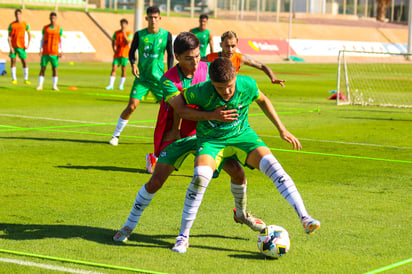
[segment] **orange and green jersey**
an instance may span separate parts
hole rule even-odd
[[[235,52],[230,59],[234,66],[235,66],[236,72],[238,72],[241,65],[242,55],[241,53]],[[220,57],[222,57],[221,52],[217,53],[211,53],[207,55],[207,60],[208,62],[212,62],[216,59]]]
[[[19,23],[16,21],[9,25],[8,31],[10,36],[11,36],[12,47],[17,48],[25,49],[25,33],[26,31],[30,31],[29,25],[25,22],[24,21]]]
[[[128,58],[130,49],[129,44],[121,30],[119,30],[115,32],[112,38],[113,41],[115,41],[115,47],[116,51],[114,55],[114,58],[119,58],[121,57]],[[129,40],[133,39],[132,38],[132,34],[130,31],[126,31],[126,35]]]
[[[57,26],[57,25],[53,27],[50,25],[45,25],[42,31],[43,37],[43,47],[42,47],[44,56],[45,55],[58,55],[59,53],[59,45],[61,41],[61,36],[63,35],[63,31],[61,27]]]

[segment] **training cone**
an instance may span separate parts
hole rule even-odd
[[[71,86],[69,89],[75,91],[79,89],[75,86]]]

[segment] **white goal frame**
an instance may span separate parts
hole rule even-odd
[[[350,104],[365,105],[399,107],[412,108],[412,54],[377,52],[356,51],[340,50],[338,56],[338,69],[337,78],[336,101],[337,105],[346,105]],[[406,95],[404,102],[401,102],[401,99],[392,100],[385,98],[385,100],[380,101],[375,94],[375,98],[373,98],[373,92],[369,92],[367,87],[362,87],[359,83],[368,82],[357,79],[351,75],[352,70],[348,66],[347,60],[349,57],[356,60],[348,65],[365,64],[371,64],[375,63],[385,67],[385,63],[389,66],[400,63],[403,68],[406,68],[406,76],[404,72],[402,75],[405,79],[400,79],[400,81],[404,81],[406,90],[402,90],[403,94]],[[390,86],[384,87],[386,82],[383,77],[377,85],[378,87],[388,91],[387,95],[391,93]],[[359,86],[352,86],[356,80]],[[391,81],[397,81],[397,79],[388,79]],[[364,73],[365,77],[369,71]],[[374,60],[370,60],[372,56]],[[345,99],[341,97],[346,97],[346,101]]]

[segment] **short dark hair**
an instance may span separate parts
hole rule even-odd
[[[205,19],[207,19],[208,21],[209,18],[207,14],[201,14],[199,17],[200,20]]]
[[[201,45],[197,36],[190,32],[181,32],[176,38],[173,45],[174,51],[175,54],[179,55],[183,53],[188,50],[192,50],[197,48]]]
[[[147,15],[152,14],[156,14],[156,13],[160,14],[160,9],[156,6],[149,6],[146,11],[146,13]]]
[[[22,13],[22,10],[20,9],[16,9],[14,13],[16,17],[17,13]]]
[[[219,57],[212,62],[209,67],[209,75],[210,79],[214,82],[222,83],[226,83],[232,80],[236,77],[236,71],[234,66],[230,59],[229,59],[225,57]]]
[[[121,25],[122,24],[124,23],[128,24],[128,23],[127,19],[124,19],[124,18],[120,20]]]
[[[55,12],[51,12],[50,14],[50,18],[52,16],[56,16],[57,18],[57,14]]]

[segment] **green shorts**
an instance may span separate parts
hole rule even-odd
[[[180,168],[183,162],[187,156],[191,154],[195,155],[197,148],[197,139],[195,135],[193,135],[176,141],[170,144],[163,149],[160,154],[157,162],[160,163],[168,164],[172,166],[177,170]],[[223,163],[214,173],[213,178],[217,178],[218,177],[223,166]]]
[[[196,148],[197,143],[195,135],[193,135],[176,141],[165,147],[161,152],[158,158],[158,163],[163,163],[168,164],[174,166],[177,171],[181,166],[186,157],[190,154],[195,155],[197,147]]]
[[[113,63],[111,64],[116,65],[127,66],[128,60],[128,58],[124,57],[120,57],[118,58],[114,58]]]
[[[267,146],[258,136],[253,129],[249,128],[246,131],[236,136],[225,139],[202,139],[198,138],[197,141],[198,150],[196,156],[203,155],[209,155],[215,159],[217,168],[222,168],[225,159],[231,158],[235,159],[241,163],[242,165],[246,166],[246,159],[249,153],[250,152],[258,147]]]
[[[48,63],[49,61],[54,69],[55,68],[59,66],[59,59],[58,55],[42,55],[40,64],[42,68],[43,67],[46,67]]]
[[[27,59],[27,54],[25,50],[26,49],[22,49],[20,48],[14,47],[14,49],[15,53],[10,53],[9,55],[11,59],[15,59],[16,57],[16,55],[18,55],[20,59]]]
[[[160,102],[163,98],[163,93],[160,84],[157,82],[150,82],[136,77],[134,81],[133,86],[131,90],[130,97],[135,99],[142,100],[145,95],[147,95],[150,90],[155,97],[157,102]]]

